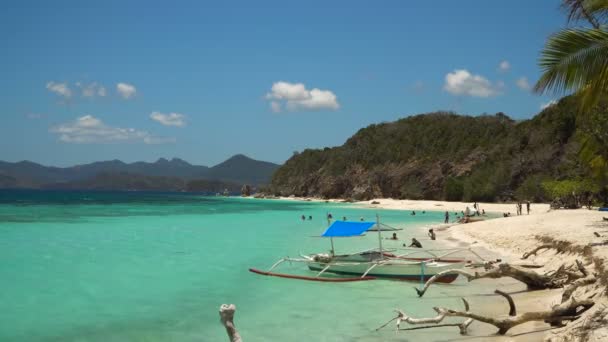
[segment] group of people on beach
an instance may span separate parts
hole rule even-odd
[[[516,207],[516,213],[518,216],[523,215],[523,206],[522,202],[518,201],[515,205]],[[531,206],[530,201],[526,201],[526,207],[527,215],[529,215],[531,210]],[[508,212],[507,213],[503,213],[503,217],[510,217],[512,213]]]
[[[485,208],[480,210],[478,204],[475,202],[473,205],[476,211],[472,212],[470,211],[469,207],[459,213],[454,211],[455,218],[454,222],[465,223],[471,222],[471,216],[486,216]],[[449,211],[445,211],[444,218],[444,224],[450,224],[450,215]]]
[[[522,204],[519,200],[516,204],[516,211],[518,216],[521,215],[523,215]],[[530,201],[526,201],[526,207],[527,213],[529,216],[530,212]]]

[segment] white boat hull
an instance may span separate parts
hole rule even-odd
[[[437,273],[451,269],[463,267],[465,263],[445,262],[416,262],[393,259],[389,259],[378,262],[336,262],[329,265],[327,263],[311,261],[307,263],[309,268],[314,271],[323,271],[337,274],[350,275],[356,275],[361,276],[367,272],[367,276],[382,278],[390,278],[404,280],[425,281],[429,279]],[[439,281],[449,283],[456,279],[457,274],[443,276]]]

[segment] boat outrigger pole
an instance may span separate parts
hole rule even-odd
[[[333,237],[330,237],[331,249],[331,256],[333,257],[335,255],[334,246]],[[331,224],[331,219],[329,218],[329,214],[326,215],[328,223],[328,228]]]
[[[382,242],[381,230],[380,225],[379,216],[380,215],[376,214],[376,223],[378,231],[379,250],[381,259],[384,259],[383,253]]]

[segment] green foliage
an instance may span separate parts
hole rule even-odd
[[[596,184],[592,181],[588,179],[581,180],[564,180],[558,181],[554,180],[548,181],[543,181],[542,186],[543,190],[552,198],[566,198],[570,196],[579,196],[586,193],[593,193],[599,190]]]
[[[491,202],[496,200],[499,194],[501,194],[507,186],[508,178],[508,174],[505,169],[505,166],[498,163],[487,163],[474,170],[472,173],[464,182],[463,191],[463,201],[487,201]]]
[[[515,198],[541,200],[548,199],[540,184],[545,179],[588,179],[592,171],[577,153],[581,145],[589,140],[590,155],[596,157],[599,150],[608,159],[608,140],[608,120],[604,120],[607,129],[592,129],[608,112],[608,106],[597,108],[597,117],[584,117],[577,114],[580,103],[579,97],[566,97],[529,120],[515,122],[502,113],[474,117],[445,112],[416,115],[393,122],[374,125],[361,129],[342,146],[315,150],[310,149],[292,157],[274,174],[270,187],[272,193],[284,195],[372,198],[372,196],[480,201],[511,200]],[[600,170],[606,164],[598,164]]]
[[[464,191],[464,183],[462,180],[455,177],[448,177],[445,182],[444,187],[444,191],[443,195],[446,200],[451,201],[460,201],[463,199]]]
[[[538,92],[544,92],[551,91],[559,93],[574,92],[582,96],[581,109],[586,110],[592,107],[605,95],[608,88],[608,32],[605,27],[608,10],[608,0],[564,0],[564,5],[569,13],[569,20],[586,20],[594,27],[590,28],[565,29],[549,38],[541,54],[539,64],[543,73],[534,88]]]
[[[542,184],[545,179],[544,175],[532,175],[524,180],[520,186],[515,190],[515,196],[518,200],[523,201],[529,200],[530,201],[541,201],[546,198],[547,198]]]

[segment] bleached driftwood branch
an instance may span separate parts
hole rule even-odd
[[[223,304],[220,306],[219,313],[221,322],[224,326],[228,335],[230,342],[242,342],[242,339],[236,328],[234,324],[234,315],[237,307],[233,304]]]
[[[542,274],[529,270],[509,265],[508,263],[501,263],[497,267],[481,273],[477,272],[472,273],[461,269],[453,269],[444,271],[436,274],[427,281],[422,289],[415,288],[419,297],[422,297],[430,286],[432,284],[445,275],[454,274],[458,274],[466,277],[469,282],[473,280],[485,278],[495,278],[510,277],[526,284],[529,289],[537,289],[558,288],[563,286],[564,282],[564,276],[568,277],[567,282],[573,278],[581,278],[581,276],[569,271],[562,267],[552,274]]]
[[[526,312],[522,314],[500,318],[489,317],[471,312],[467,309],[466,311],[461,311],[438,307],[433,308],[437,312],[437,316],[425,318],[414,318],[409,316],[402,311],[398,309],[397,324],[397,329],[402,322],[414,325],[419,324],[436,324],[440,323],[447,317],[461,317],[469,319],[462,324],[473,322],[473,320],[493,325],[498,329],[497,333],[503,335],[507,333],[511,328],[524,323],[532,321],[543,321],[553,324],[561,324],[562,321],[569,320],[575,320],[584,312],[594,305],[594,301],[590,299],[577,300],[572,296],[569,300],[553,307],[551,310],[532,312]],[[505,297],[510,297],[507,293]],[[461,327],[461,335],[463,330]]]
[[[466,335],[468,327],[474,320],[470,318],[461,323],[457,323],[439,324],[443,319],[444,315],[439,315],[435,317],[430,318],[418,319],[408,316],[401,310],[397,309],[396,311],[398,315],[381,326],[375,330],[377,331],[385,327],[393,321],[397,320],[397,330],[413,330],[452,326],[459,327],[461,335]],[[401,321],[412,324],[428,324],[432,323],[435,325],[430,325],[418,327],[400,328]],[[470,308],[468,301],[464,298],[461,298],[463,302],[465,307],[465,311],[468,312]]]

